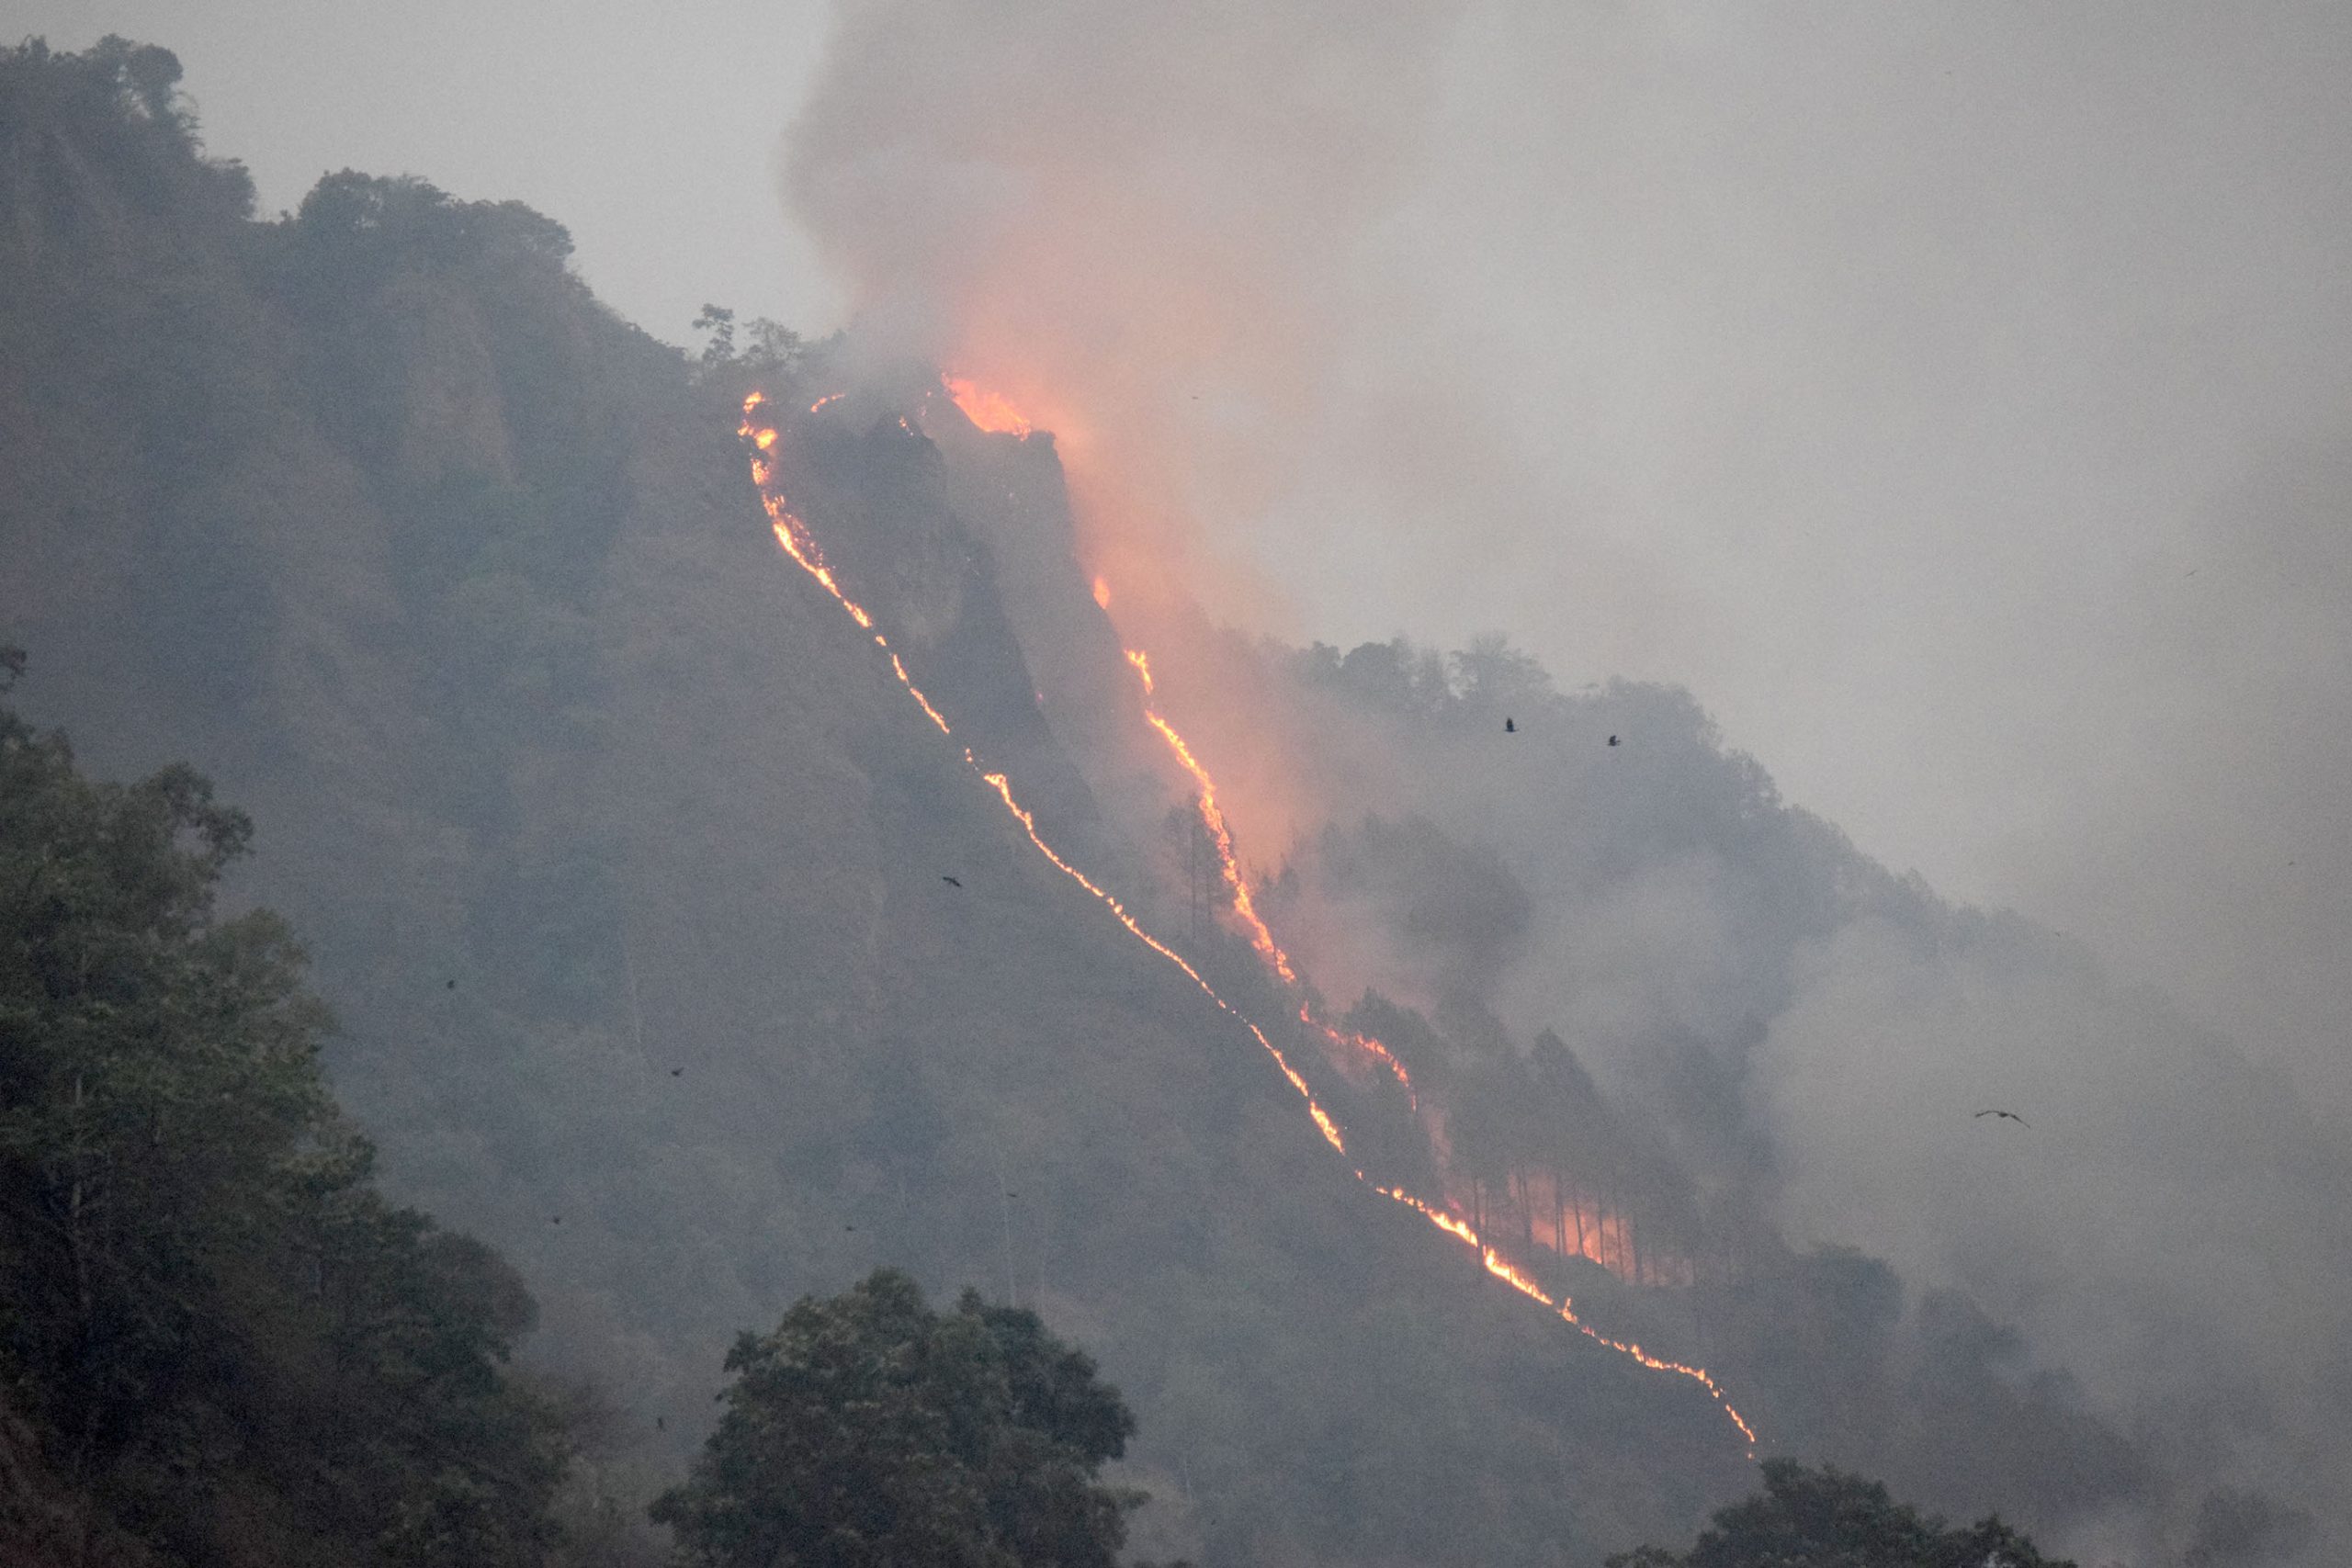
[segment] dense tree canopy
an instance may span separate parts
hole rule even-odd
[[[1610,1559],[1610,1568],[2072,1568],[2072,1564],[2044,1557],[2030,1541],[1994,1516],[1966,1527],[1953,1527],[1893,1501],[1884,1485],[1831,1469],[1811,1470],[1786,1459],[1764,1463],[1764,1492],[1716,1513],[1713,1523],[1684,1555],[1652,1546]]]
[[[327,1013],[302,984],[302,955],[280,920],[262,910],[220,919],[212,906],[222,870],[245,849],[251,827],[184,767],[121,786],[82,778],[66,742],[0,707],[0,1399],[25,1421],[42,1463],[79,1499],[76,1553],[98,1538],[169,1561],[528,1563],[540,1560],[563,1451],[550,1417],[500,1367],[533,1310],[517,1279],[488,1248],[384,1202],[368,1183],[371,1149],[339,1116],[316,1066]]]
[[[951,1313],[933,1313],[909,1277],[886,1268],[836,1299],[802,1298],[769,1336],[743,1335],[728,1358],[727,1411],[686,1483],[656,1501],[654,1517],[673,1526],[687,1561],[711,1568],[836,1568],[914,1562],[946,1568],[1109,1568],[1124,1538],[1123,1516],[1136,1498],[1094,1482],[1099,1465],[1121,1455],[1135,1423],[1116,1392],[1097,1380],[1091,1360],[1049,1336],[1032,1312],[988,1305],[968,1291]]]

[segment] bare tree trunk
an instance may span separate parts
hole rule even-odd
[[[1002,1243],[1007,1277],[1007,1305],[1018,1307],[1013,1247],[1011,1224],[1010,1197],[1001,1145],[991,1129],[990,1142],[1000,1194]]]

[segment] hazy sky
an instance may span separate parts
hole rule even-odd
[[[265,210],[292,207],[323,172],[415,173],[466,198],[518,198],[567,224],[576,240],[578,266],[604,299],[654,334],[680,343],[703,301],[729,304],[741,314],[830,323],[835,299],[775,196],[778,136],[815,63],[824,28],[823,0],[680,0],[662,5],[415,0],[378,6],[290,0],[0,0],[0,39],[44,35],[54,48],[81,49],[109,32],[169,47],[180,57],[212,152],[243,159],[255,175]]]
[[[1093,6],[852,3],[839,65],[820,76],[829,11],[819,0],[653,6],[422,4],[368,8],[281,0],[0,0],[0,31],[76,48],[114,30],[177,51],[215,152],[244,158],[274,209],[333,167],[423,174],[463,197],[520,197],[571,227],[588,281],[624,313],[674,342],[705,299],[821,331],[878,288],[872,255],[901,245],[938,279],[993,256],[1035,266],[942,307],[1041,323],[1063,304],[1091,313],[1063,346],[1150,367],[1148,325],[1188,329],[1172,461],[1244,449],[1216,420],[1253,422],[1278,444],[1193,496],[1210,548],[1280,570],[1276,630],[1331,639],[1510,631],[1571,684],[1620,672],[1687,682],[1794,798],[1957,896],[2013,904],[2074,931],[2344,1104],[2352,947],[2352,10],[2341,6],[1546,5]],[[1061,267],[1001,233],[1007,212],[1064,244]]]

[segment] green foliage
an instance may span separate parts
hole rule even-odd
[[[1884,1485],[1831,1469],[1812,1470],[1785,1459],[1764,1462],[1764,1492],[1720,1511],[1686,1555],[1651,1545],[1609,1558],[1609,1568],[2073,1568],[2071,1563],[2045,1557],[2027,1539],[1992,1516],[1968,1527],[1951,1527],[1892,1500]]]
[[[688,1561],[709,1568],[837,1567],[877,1562],[1109,1568],[1124,1538],[1123,1514],[1139,1499],[1093,1482],[1099,1465],[1122,1454],[1135,1423],[1116,1392],[1097,1381],[1091,1360],[1050,1337],[1032,1312],[988,1305],[967,1291],[951,1314],[933,1313],[909,1277],[886,1268],[835,1299],[802,1298],[770,1336],[743,1335],[728,1357],[727,1410],[687,1483],[656,1500],[653,1517],[673,1526]]]
[[[217,217],[245,218],[253,203],[253,186],[242,164],[203,162],[197,154],[196,120],[176,90],[183,68],[172,51],[108,35],[81,53],[54,53],[39,39],[0,51],[0,149],[11,154],[8,164],[20,179],[50,161],[33,158],[34,143],[45,135],[63,140],[77,156],[10,194],[62,223],[72,223],[74,209],[85,197],[91,164],[111,164],[120,177],[115,194],[149,212],[190,201]]]
[[[519,1280],[486,1247],[384,1202],[368,1183],[372,1151],[339,1117],[316,1066],[327,1012],[302,985],[302,955],[280,920],[262,910],[222,920],[212,907],[222,871],[246,849],[251,826],[191,770],[173,767],[127,787],[84,780],[65,742],[0,709],[0,1367],[9,1401],[30,1419],[48,1463],[118,1529],[176,1561],[279,1561],[272,1538],[389,1562],[532,1563],[549,1538],[544,1514],[564,1461],[554,1423],[500,1368],[532,1312]]]
[[[751,339],[749,346],[739,349],[736,340],[737,322],[733,310],[707,302],[692,322],[692,331],[707,334],[699,360],[706,371],[725,371],[759,377],[789,376],[797,370],[805,355],[805,346],[799,334],[769,318],[755,318],[746,324]]]

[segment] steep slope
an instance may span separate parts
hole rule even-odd
[[[267,852],[250,892],[294,917],[345,1019],[335,1073],[404,1194],[499,1243],[544,1303],[543,1353],[597,1380],[619,1415],[597,1482],[624,1496],[662,1484],[706,1426],[726,1339],[881,1262],[1021,1300],[1096,1353],[1138,1409],[1148,1548],[1224,1562],[1570,1562],[1679,1529],[1747,1483],[1740,1440],[1702,1390],[1583,1338],[1491,1279],[1476,1256],[1357,1179],[1354,1166],[1451,1205],[1592,1323],[1719,1371],[1774,1450],[1864,1465],[1938,1506],[2073,1526],[2133,1509],[2132,1547],[2188,1531],[2205,1487],[2323,1472],[2343,1448],[2322,1406],[2340,1356],[2298,1393],[2278,1370],[2338,1335],[2346,1161],[2278,1089],[2041,931],[1947,907],[1784,803],[1681,692],[1626,685],[1563,696],[1508,647],[1283,650],[1192,620],[1163,648],[1160,707],[1235,790],[1255,887],[1324,1018],[1386,1041],[1442,1118],[1325,1055],[1238,926],[1084,569],[1051,438],[983,434],[936,397],[936,376],[778,336],[693,364],[610,317],[566,269],[561,229],[516,206],[456,202],[420,182],[331,176],[287,222],[253,223],[235,171],[202,163],[167,94],[88,62],[12,55],[0,268],[0,636],[34,652],[26,700],[116,772],[186,756],[254,810]],[[775,546],[733,427],[754,386],[783,410],[792,502],[957,735],[943,738],[864,631]],[[1252,1036],[1046,861],[962,756],[1010,773],[1048,841],[1114,888],[1295,1059],[1346,1126],[1351,1159],[1334,1156]],[[2177,1213],[2232,1262],[2192,1289],[2092,1246],[2114,1215],[2152,1231]],[[1982,1089],[2023,1090],[2076,1124],[2036,1145],[1959,1142]],[[2128,1037],[2126,1084],[2064,1045]],[[1905,1269],[1842,1247],[1792,1248],[1782,1232],[1877,1247]]]
[[[19,167],[61,172],[12,202],[6,387],[6,634],[34,650],[28,705],[74,723],[95,763],[118,771],[184,755],[252,807],[270,852],[250,888],[312,933],[322,984],[345,1019],[336,1075],[402,1191],[501,1244],[543,1299],[547,1354],[596,1374],[634,1427],[606,1462],[618,1487],[662,1474],[699,1434],[727,1337],[882,1260],[1041,1303],[1136,1399],[1164,1538],[1216,1560],[1488,1562],[1578,1556],[1673,1528],[1740,1483],[1740,1450],[1708,1404],[1528,1315],[1412,1216],[1370,1201],[1325,1153],[1246,1035],[1050,869],[767,537],[729,429],[734,389],[609,319],[563,271],[561,231],[519,209],[452,203],[426,186],[335,176],[285,224],[247,222],[234,177],[197,164],[186,130],[53,60],[75,108],[13,122]],[[888,530],[893,609],[1077,852],[1103,852],[1084,784],[1040,720],[981,546],[952,516],[929,443],[879,421],[842,459],[854,481],[831,510]]]

